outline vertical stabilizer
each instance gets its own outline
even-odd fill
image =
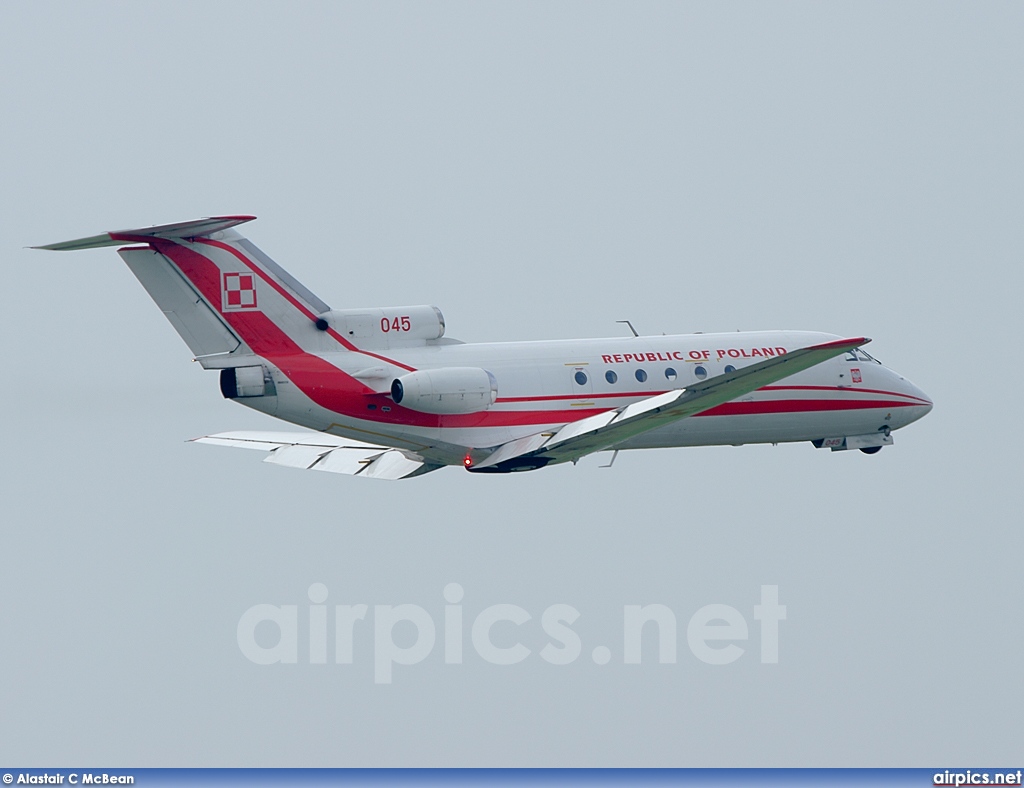
[[[231,228],[255,218],[248,216],[227,216],[139,229],[117,231],[36,248],[63,251],[127,244],[119,253],[203,366],[230,366],[234,362],[220,357],[253,354],[269,358],[339,350],[356,350],[355,346],[320,318],[330,307],[254,245]]]

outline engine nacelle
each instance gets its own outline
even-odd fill
[[[276,390],[268,369],[261,365],[238,367],[220,369],[220,386],[223,396],[228,399],[275,396]]]
[[[354,341],[361,346],[388,346],[395,343],[410,342],[422,342],[441,338],[446,330],[443,315],[437,307],[427,305],[423,306],[391,307],[360,309],[334,310],[320,314],[313,323],[322,331],[332,328],[346,338]]]
[[[479,412],[488,409],[497,399],[497,381],[491,373],[481,368],[461,368],[457,367],[415,371],[395,379],[390,387],[393,401],[416,411],[434,414],[463,414]]]

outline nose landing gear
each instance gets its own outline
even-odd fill
[[[878,453],[886,443],[883,443],[878,445],[864,446],[859,447],[861,452],[869,455]],[[883,440],[891,444],[892,440],[890,436],[891,432],[891,429],[887,424],[879,429],[879,433]]]
[[[832,451],[840,451],[858,449],[866,454],[875,454],[885,446],[892,445],[891,428],[884,426],[875,433],[860,435],[819,439],[811,442],[817,448],[828,448]]]

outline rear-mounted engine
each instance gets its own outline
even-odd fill
[[[334,310],[320,314],[314,321],[315,327],[321,331],[332,329],[348,340],[360,347],[390,347],[396,345],[419,344],[440,339],[446,333],[443,315],[437,307],[426,305],[364,309]]]
[[[264,366],[253,366],[222,369],[220,375],[220,388],[224,397],[230,399],[270,396],[277,395],[271,376]]]
[[[465,368],[457,367],[415,371],[395,379],[391,386],[391,394],[394,402],[416,411],[434,414],[467,414],[487,410],[497,399],[497,381],[489,371],[479,368]]]

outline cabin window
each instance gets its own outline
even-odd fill
[[[648,376],[645,370],[641,369],[637,369],[635,373],[636,380],[641,383],[646,382]]]
[[[703,366],[697,365],[699,366],[694,367],[694,373],[698,380],[704,380],[707,376],[707,370]]]
[[[666,379],[670,381],[674,381],[677,377],[677,371],[673,368],[670,367],[665,369],[665,375]]]
[[[727,374],[732,373],[736,371],[736,367],[732,365],[726,365],[723,371]]]
[[[580,370],[575,373],[574,378],[577,384],[581,386],[585,386],[588,380],[586,373]]]
[[[608,370],[605,374],[605,378],[609,384],[615,384],[617,381],[617,374],[612,370]]]

